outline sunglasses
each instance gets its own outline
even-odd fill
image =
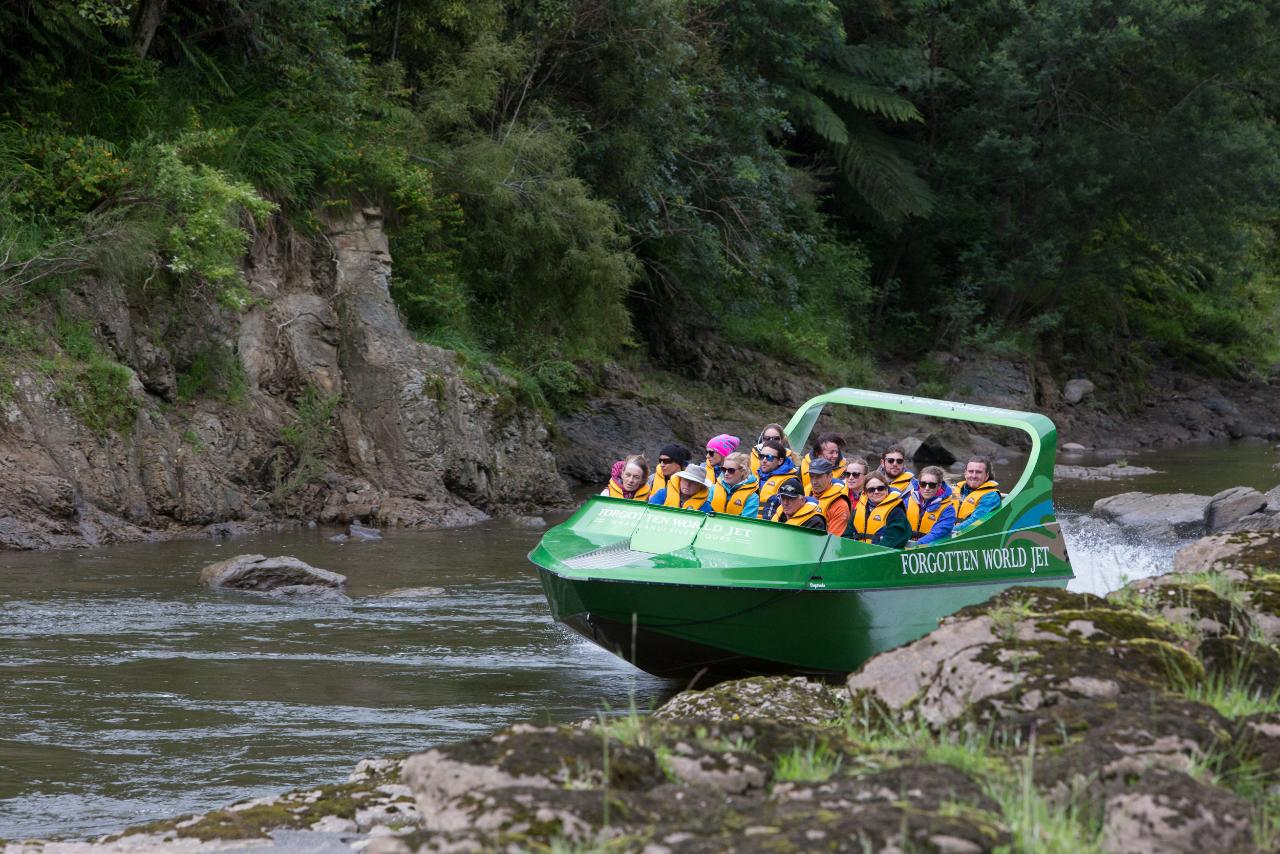
[[[666,465],[675,462],[674,460],[668,457],[659,457],[657,462],[661,465]]]
[[[781,436],[765,436],[762,438],[766,441],[781,441]]]
[[[936,482],[926,481],[920,481],[920,486],[922,489],[927,488],[937,488],[940,484]]]
[[[740,469],[736,467],[732,467],[726,466],[721,469],[724,473],[732,475],[736,474]]]
[[[718,452],[709,449],[705,451],[707,459],[718,454]]]
[[[760,460],[764,462],[771,462],[780,458],[776,455],[770,454],[760,454]]]
[[[864,471],[846,471],[845,473],[847,477],[862,477],[866,475],[865,469]]]
[[[865,488],[865,491],[870,493],[887,492],[889,487],[881,485],[882,486],[869,486]]]
[[[884,462],[888,464],[901,464],[905,463],[905,458],[900,457],[894,458],[885,457]]]

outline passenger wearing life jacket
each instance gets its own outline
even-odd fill
[[[781,440],[764,440],[759,453],[759,468],[758,475],[760,482],[758,489],[759,501],[759,518],[768,520],[772,518],[777,509],[778,503],[776,495],[779,488],[785,480],[797,474],[796,464],[786,455],[786,448]]]
[[[707,442],[706,449],[707,477],[714,482],[720,475],[725,458],[739,447],[740,441],[738,437],[727,434],[720,434]]]
[[[649,466],[646,458],[642,455],[634,455],[615,463],[612,476],[607,486],[600,494],[630,500],[647,501],[651,490],[648,480]]]
[[[710,484],[706,478],[705,467],[700,464],[690,464],[683,470],[670,477],[665,488],[651,496],[648,503],[704,512],[710,511],[709,490]]]
[[[796,454],[791,448],[790,442],[780,424],[772,423],[765,426],[751,452],[751,461],[752,473],[759,476],[760,461],[759,456],[762,451],[763,443],[772,440],[781,442],[786,453],[796,465],[800,465]]]
[[[886,476],[874,471],[866,478],[863,495],[854,509],[846,536],[864,542],[900,549],[906,545],[911,535],[911,528],[902,504],[903,496],[889,488]]]
[[[862,494],[864,481],[868,472],[868,465],[862,457],[855,457],[846,462],[842,479],[849,494],[851,506],[856,505]]]
[[[963,484],[956,499],[957,505],[957,522],[953,530],[953,535],[957,535],[978,524],[1001,507],[1002,498],[998,484],[994,481],[991,461],[984,457],[973,457],[966,464]]]
[[[832,463],[824,457],[819,457],[811,463],[809,470],[811,478],[808,494],[818,503],[826,523],[826,530],[834,536],[842,536],[847,529],[852,507],[847,490],[843,481],[834,479]]]
[[[758,516],[759,500],[757,489],[759,483],[758,478],[750,472],[750,458],[746,453],[737,452],[726,455],[722,468],[722,473],[710,491],[709,500],[713,511],[717,513],[754,518]]]
[[[949,537],[956,520],[956,515],[953,490],[945,481],[942,469],[936,466],[928,466],[920,472],[917,488],[909,494],[905,505],[908,521],[912,529],[911,538],[914,543],[921,546]]]
[[[651,488],[651,495],[665,488],[667,484],[667,480],[683,469],[691,460],[691,451],[680,444],[667,444],[659,451],[658,462],[650,482]]]
[[[801,470],[801,477],[807,493],[812,494],[809,471],[811,465],[814,460],[820,457],[827,459],[831,464],[834,471],[842,471],[845,465],[843,454],[845,443],[844,437],[834,432],[825,432],[818,435],[811,452],[803,457],[800,464]]]
[[[786,479],[780,486],[777,493],[778,507],[770,518],[773,521],[821,531],[827,531],[826,522],[816,501],[804,494],[802,481],[794,476]]]
[[[906,458],[904,449],[900,446],[893,446],[883,452],[881,460],[881,469],[888,477],[888,484],[890,488],[900,493],[905,497],[916,486],[914,474],[905,468]]]

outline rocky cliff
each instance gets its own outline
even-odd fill
[[[359,520],[391,525],[459,525],[493,514],[563,503],[568,497],[550,450],[549,426],[539,414],[515,403],[511,381],[498,373],[466,379],[457,354],[414,341],[399,319],[388,289],[391,260],[379,210],[365,209],[330,219],[314,240],[271,231],[258,234],[244,269],[253,301],[247,311],[233,311],[207,300],[163,290],[127,289],[108,281],[82,281],[66,298],[66,312],[87,320],[93,342],[129,369],[128,385],[110,414],[96,413],[48,360],[35,360],[15,372],[0,423],[0,548],[82,546],[192,532],[211,525],[251,527],[283,518],[332,522]],[[182,384],[220,370],[230,375],[234,394],[183,395]]]

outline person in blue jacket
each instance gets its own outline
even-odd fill
[[[909,494],[905,507],[912,531],[912,543],[921,546],[949,537],[956,521],[956,513],[953,489],[945,482],[943,470],[936,466],[928,466],[921,471],[916,486]]]
[[[953,534],[959,534],[987,518],[1000,508],[1002,501],[999,485],[995,480],[990,459],[983,457],[974,457],[967,461],[965,469],[965,480],[956,498],[956,524],[953,530]]]
[[[707,478],[705,466],[700,464],[690,464],[670,478],[664,488],[652,494],[647,503],[685,509],[689,509],[707,512],[713,509],[709,500],[709,491],[712,484]]]

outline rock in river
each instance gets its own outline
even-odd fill
[[[201,571],[200,582],[214,590],[235,590],[268,594],[279,598],[294,599],[298,598],[335,600],[340,601],[347,599],[343,593],[347,578],[340,574],[311,566],[292,556],[267,557],[258,553],[233,557],[207,566]]]
[[[1211,534],[1226,530],[1246,516],[1264,509],[1268,504],[1268,498],[1255,489],[1241,486],[1225,490],[1213,496],[1205,510],[1205,521],[1207,532]]]
[[[1205,512],[1210,500],[1208,496],[1188,494],[1151,494],[1140,492],[1129,492],[1101,499],[1094,504],[1092,514],[1149,539],[1173,539],[1180,536],[1194,536],[1205,533]]]

